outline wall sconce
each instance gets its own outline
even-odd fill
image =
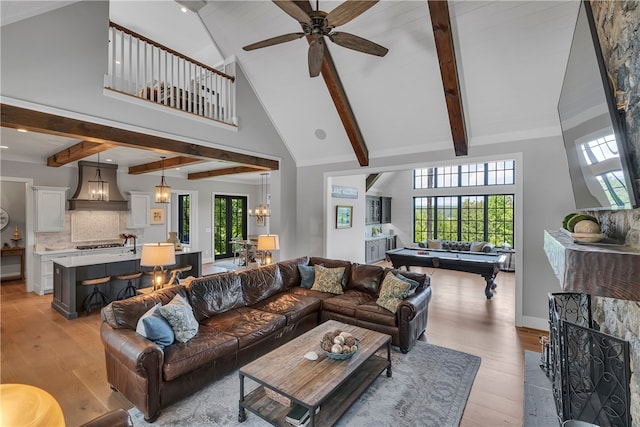
[[[166,271],[164,267],[176,264],[175,251],[175,246],[171,243],[150,243],[143,245],[140,263],[141,266],[149,267],[153,267],[154,282],[153,289],[157,290],[162,288],[165,281]]]
[[[257,250],[263,252],[262,263],[264,265],[268,265],[272,263],[272,251],[279,250],[279,236],[274,234],[274,235],[268,234],[270,235],[259,235],[258,238]]]

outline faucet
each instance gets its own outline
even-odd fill
[[[133,242],[133,248],[130,252],[134,253],[132,254],[137,254],[136,236],[132,236]]]
[[[121,234],[120,237],[124,239],[124,243],[122,244],[126,245],[129,240],[129,239],[133,239],[133,249],[129,251],[136,255],[137,251],[137,246],[136,241],[137,237],[136,235],[128,234]]]

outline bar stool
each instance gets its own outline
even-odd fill
[[[193,268],[192,267],[191,265],[185,265],[187,266],[178,267],[170,270],[171,275],[167,285],[171,285],[179,279],[182,278],[182,273],[185,272],[189,271]]]
[[[85,286],[93,286],[93,290],[91,294],[87,295],[84,299],[82,305],[86,313],[89,314],[93,308],[92,305],[99,307],[106,306],[108,303],[108,299],[106,295],[99,289],[100,285],[106,283],[110,282],[112,276],[106,276],[106,277],[91,279],[84,280],[80,282],[80,285]],[[95,297],[97,303],[93,304],[92,301]],[[100,299],[103,302],[100,305]]]
[[[120,300],[129,298],[135,296],[137,292],[137,287],[133,285],[132,281],[140,278],[144,274],[141,272],[136,272],[128,274],[114,276],[116,280],[128,280],[127,286],[118,293],[116,299]]]

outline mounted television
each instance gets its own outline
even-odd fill
[[[583,1],[580,6],[562,88],[559,100],[558,109],[575,202],[577,210],[607,210],[630,209],[637,207],[636,175],[630,167],[623,117],[616,107],[612,80],[607,74],[596,30],[592,11],[588,1]]]

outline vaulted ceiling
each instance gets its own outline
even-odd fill
[[[440,64],[428,1],[381,1],[339,29],[373,41],[388,48],[390,52],[383,58],[344,48],[327,41],[327,47],[353,119],[346,125],[329,92],[333,83],[324,77],[309,78],[307,62],[308,43],[305,38],[248,52],[241,50],[243,46],[271,37],[300,30],[300,25],[270,1],[180,1],[197,12],[182,13],[173,1],[111,1],[111,20],[213,66],[219,59],[234,56],[285,143],[299,166],[359,160],[348,125],[356,126],[371,161],[393,155],[444,149],[455,151],[445,93],[451,98],[452,93],[440,71],[451,64]],[[560,134],[556,108],[577,11],[577,1],[449,1],[448,5],[459,87],[457,98],[465,125],[464,139],[470,154],[478,145]],[[328,12],[343,2],[319,1],[319,9]],[[3,15],[7,11],[5,3],[13,4],[14,16],[17,3],[44,3],[2,1]]]

